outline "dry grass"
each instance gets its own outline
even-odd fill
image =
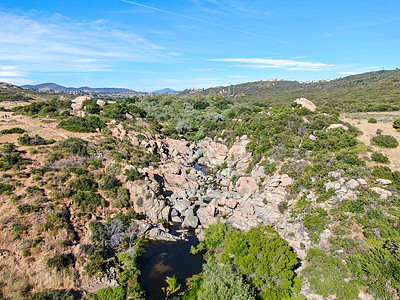
[[[371,138],[377,135],[377,131],[378,129],[382,130],[382,134],[394,136],[400,143],[400,132],[395,129],[392,125],[394,120],[400,118],[400,112],[383,112],[381,113],[361,113],[347,114],[341,117],[342,120],[351,124],[364,133],[358,138],[358,139],[371,149],[376,152],[380,152],[389,158],[390,162],[390,165],[388,165],[392,170],[396,170],[400,171],[400,147],[393,149],[381,148],[370,143]],[[368,118],[375,118],[379,121],[376,123],[368,123]],[[369,162],[369,165],[377,165],[373,162]]]

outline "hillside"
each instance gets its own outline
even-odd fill
[[[398,299],[400,294],[400,234],[399,230],[400,196],[399,133],[396,129],[400,122],[400,112],[354,113],[342,114],[326,105],[304,106],[293,102],[299,95],[286,104],[270,106],[250,98],[230,97],[219,93],[117,97],[111,101],[83,96],[68,100],[65,95],[19,89],[16,95],[32,98],[13,102],[9,95],[0,102],[0,115],[0,299],[146,299],[146,291],[140,287],[141,266],[138,262],[146,240],[181,244],[185,242],[170,231],[171,224],[179,224],[196,235],[201,242],[189,252],[202,256],[205,260],[202,273],[191,277],[165,278],[164,295],[186,299],[237,298],[246,299]],[[374,87],[393,84],[398,71],[364,74],[369,83],[355,88],[351,93],[368,93]],[[328,90],[324,85],[329,84],[332,92],[351,87],[359,77],[350,76],[337,83],[320,83],[322,94]],[[161,276],[174,267],[163,260],[155,269],[153,276]],[[375,107],[376,99],[367,97],[362,105]],[[351,110],[356,101],[342,102],[344,111]],[[400,104],[398,100],[392,102],[391,110]],[[185,289],[178,288],[186,282]]]
[[[378,71],[354,75],[329,81],[325,81],[301,83],[296,81],[274,80],[276,81],[262,81],[239,84],[230,86],[231,96],[270,104],[289,103],[294,99],[302,97],[308,98],[321,107],[326,107],[329,109],[335,108],[341,111],[349,111],[353,110],[362,111],[380,111],[385,110],[386,106],[391,108],[391,110],[398,110],[398,100],[400,97],[400,70],[388,70],[386,71]],[[205,94],[218,93],[225,95],[228,93],[228,87],[217,87],[208,89],[201,93]]]
[[[95,88],[87,87],[87,86],[75,88],[76,87],[66,87],[53,83],[42,83],[44,84],[32,85],[25,85],[20,87],[30,89],[35,89],[43,91],[52,91],[75,92],[84,92],[88,93],[109,94],[135,94],[139,93],[135,91],[130,89],[122,88]]]

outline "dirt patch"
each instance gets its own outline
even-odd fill
[[[31,136],[37,134],[42,137],[46,139],[53,139],[57,141],[66,139],[72,137],[77,137],[85,139],[89,138],[93,136],[98,135],[98,133],[79,133],[69,132],[63,129],[57,128],[59,122],[58,120],[43,118],[32,118],[28,116],[20,115],[8,112],[0,112],[0,130],[13,128],[14,127],[18,127],[24,129]],[[19,136],[22,136],[19,134],[9,134],[5,135],[0,135],[0,143],[11,142],[16,143]]]
[[[388,165],[392,170],[396,170],[400,171],[400,147],[393,149],[381,148],[377,146],[371,145],[371,138],[377,135],[377,130],[381,130],[383,134],[394,136],[400,143],[400,132],[395,129],[392,125],[394,120],[400,118],[400,112],[383,112],[379,113],[373,112],[375,113],[359,113],[347,114],[341,117],[342,120],[349,123],[359,129],[363,134],[357,138],[362,142],[368,147],[370,147],[373,151],[381,153],[388,157],[391,163]],[[375,118],[379,122],[375,123],[368,123],[368,119]],[[372,166],[377,164],[373,162],[368,162],[368,165]]]

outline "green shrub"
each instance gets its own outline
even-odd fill
[[[11,134],[16,133],[20,134],[25,132],[25,130],[21,128],[15,127],[14,128],[1,130],[0,133],[0,135],[7,134]]]
[[[300,280],[296,276],[293,270],[298,263],[296,255],[288,244],[274,229],[263,226],[250,229],[248,232],[240,231],[233,232],[227,236],[224,245],[224,251],[222,255],[222,262],[235,266],[236,269],[247,278],[251,278],[252,283],[258,291],[261,299],[288,299],[300,290]]]
[[[127,175],[126,181],[133,181],[142,179],[145,177],[141,174],[140,174],[138,170],[134,168],[130,168],[132,169],[126,169],[125,172],[126,177]]]
[[[9,193],[14,190],[15,187],[9,184],[4,183],[0,182],[0,195],[4,193]]]
[[[389,158],[381,153],[377,152],[374,152],[371,156],[371,158],[373,161],[385,164],[389,164],[390,163]]]
[[[98,128],[100,129],[105,128],[105,124],[100,118],[96,116],[92,116],[80,117],[75,116],[73,117],[66,119],[68,120],[63,120],[59,123],[58,127],[72,132],[95,132]]]
[[[393,127],[396,129],[400,129],[400,119],[396,119],[393,124]]]
[[[75,263],[75,259],[73,255],[74,254],[58,254],[47,260],[47,263],[46,263],[48,267],[57,270],[55,271],[60,271],[67,268],[71,266]]]
[[[35,212],[37,212],[42,208],[38,205],[22,204],[17,206],[17,209],[20,214],[30,213]]]
[[[102,199],[100,195],[92,191],[83,191],[79,190],[76,194],[72,196],[73,201],[79,206],[82,210],[93,211],[98,207],[103,205],[103,203]]]
[[[237,272],[230,266],[222,265],[212,259],[204,266],[203,279],[198,294],[198,300],[205,300],[212,299],[216,300],[237,299],[248,299],[246,300],[256,299],[251,285],[247,283],[241,274]]]
[[[70,154],[85,156],[88,154],[88,142],[79,138],[68,138],[60,143],[59,146],[62,150]]]
[[[121,184],[118,179],[114,176],[110,175],[104,175],[102,179],[101,179],[99,183],[99,187],[103,190],[111,190],[121,185]]]
[[[389,148],[394,148],[398,147],[399,143],[395,137],[388,135],[379,135],[377,136],[376,136],[371,139],[371,143],[380,147]]]
[[[100,289],[96,294],[96,299],[101,300],[124,300],[126,295],[126,293],[125,289],[121,286],[118,286],[112,289],[108,288],[106,288]]]
[[[37,134],[33,137],[31,137],[27,134],[24,135],[18,138],[18,142],[22,145],[32,146],[33,145],[46,145],[54,143],[55,141],[54,139],[48,140],[46,140],[38,135]]]
[[[41,292],[37,292],[32,295],[29,299],[32,300],[69,300],[80,299],[76,297],[75,297],[73,293],[69,291],[57,290],[47,290],[49,291]]]
[[[372,118],[372,117],[368,119],[368,123],[375,123],[373,124],[377,123],[377,119],[376,118]]]
[[[318,249],[309,249],[306,259],[309,264],[303,271],[302,273],[309,281],[312,291],[325,297],[332,295],[336,295],[337,299],[358,299],[359,290],[355,282],[349,281],[350,277],[350,273],[346,265],[339,259],[331,255],[327,255],[325,251]]]
[[[201,100],[194,102],[193,108],[198,110],[202,110],[206,109],[209,105],[210,104],[206,101]]]
[[[74,189],[82,191],[91,191],[96,192],[98,187],[98,185],[96,181],[95,181],[91,178],[87,176],[81,176],[76,178],[75,178],[70,181],[70,187],[74,188]]]

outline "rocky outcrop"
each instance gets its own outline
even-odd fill
[[[308,109],[311,111],[315,111],[316,109],[316,105],[311,101],[305,98],[299,98],[294,101],[295,102]]]
[[[157,195],[159,188],[158,184],[150,182],[146,180],[139,180],[135,181],[126,183],[126,187],[130,193],[130,198],[134,208],[136,212],[141,213],[146,215],[155,222],[162,219],[167,220],[169,219],[170,207],[166,205],[166,204],[163,198],[158,198]]]

